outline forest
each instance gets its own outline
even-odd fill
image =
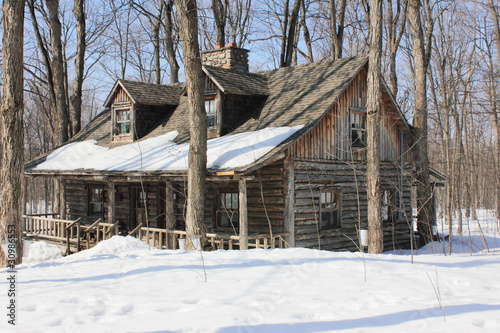
[[[417,73],[424,73],[427,114],[426,127],[429,165],[446,176],[446,186],[438,190],[438,215],[450,225],[456,211],[462,209],[474,220],[477,208],[494,209],[500,220],[500,103],[498,93],[500,61],[500,41],[499,4],[497,0],[384,0],[382,6],[382,75],[407,119],[417,127],[415,88],[418,84]],[[116,80],[123,79],[162,84],[185,81],[184,66],[177,10],[173,0],[27,0],[25,8],[24,37],[24,132],[25,162],[30,160],[69,140],[103,109],[104,100]],[[250,72],[332,60],[369,53],[370,44],[370,0],[364,0],[210,0],[198,1],[199,44],[202,52],[230,42],[250,51]],[[45,180],[41,183],[29,180],[27,198],[50,201],[55,185]],[[458,214],[458,234],[462,233],[462,215]],[[418,46],[411,33],[421,33]],[[414,49],[421,49],[422,59],[415,57]],[[415,27],[418,12],[419,30]]]

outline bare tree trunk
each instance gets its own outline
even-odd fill
[[[369,253],[383,253],[383,236],[381,210],[380,167],[380,129],[382,105],[381,104],[381,65],[382,43],[382,0],[371,0],[370,23],[370,40],[369,57],[368,80],[367,113],[367,181],[368,215],[369,241]]]
[[[307,9],[305,3],[305,1],[302,1],[302,13],[301,22],[300,24],[303,30],[303,36],[305,45],[306,43],[307,52],[307,56],[306,58],[308,59],[309,63],[314,63],[314,60],[312,47],[312,43],[308,27],[307,26],[306,17]],[[296,39],[297,41],[298,39],[298,35]]]
[[[35,10],[34,0],[28,0],[27,3],[29,9],[34,31],[37,41],[38,47],[40,51],[46,71],[47,85],[50,98],[51,111],[45,113],[47,117],[49,123],[51,127],[52,142],[56,145],[58,145],[57,140],[57,123],[57,109],[56,98],[53,79],[52,68],[51,68],[49,52],[42,38],[39,27],[36,15]]]
[[[215,21],[217,34],[216,39],[216,45],[220,45],[221,47],[225,47],[225,32],[227,13],[227,9],[229,4],[229,0],[224,0],[224,5],[221,0],[212,0],[212,8],[214,15],[214,19]]]
[[[236,43],[238,47],[243,47],[245,43],[250,35],[250,25],[252,10],[252,0],[234,0],[230,2],[228,7],[227,16],[228,24],[231,31],[230,35],[231,35],[232,42]]]
[[[71,135],[73,136],[77,134],[81,129],[82,96],[82,88],[84,77],[85,56],[86,44],[86,22],[84,10],[84,0],[75,0],[74,2],[73,13],[77,22],[76,28],[77,34],[77,52],[75,62],[75,76],[73,84],[73,91],[70,99],[73,109],[71,121],[71,129],[72,127]]]
[[[284,16],[282,26],[281,48],[280,55],[280,67],[285,64],[286,58],[286,50],[287,36],[289,9],[289,0],[285,0],[284,7]]]
[[[69,115],[66,100],[66,95],[64,71],[63,55],[61,37],[61,24],[59,20],[59,0],[46,0],[47,8],[49,16],[49,24],[51,32],[50,45],[51,43],[52,59],[51,64],[53,77],[54,89],[56,101],[56,107],[57,121],[56,132],[57,146],[67,141],[69,137],[68,132],[68,121]]]
[[[163,5],[160,6],[157,18],[149,18],[153,26],[153,38],[154,50],[155,72],[155,76],[156,84],[161,85],[161,74],[160,51],[160,32],[161,22],[163,14]]]
[[[427,38],[425,42],[424,37],[421,16],[421,5],[420,0],[409,0],[408,22],[413,45],[414,75],[414,79],[415,95],[414,99],[415,111],[413,122],[416,142],[415,143],[415,156],[417,191],[417,226],[419,233],[421,247],[430,241],[432,236],[431,227],[435,222],[434,215],[432,209],[432,188],[429,179],[428,136],[428,128],[427,121],[428,117],[426,89],[427,72],[430,56],[433,23],[427,26]]]
[[[165,8],[165,44],[168,60],[167,58],[170,68],[170,83],[179,83],[179,78],[178,74],[179,72],[179,65],[177,61],[176,56],[174,44],[173,31],[173,19],[172,15],[173,5],[173,0],[163,1]]]
[[[343,45],[343,39],[345,15],[346,6],[347,0],[340,0],[340,5],[338,11],[337,9],[336,0],[330,0],[330,25],[332,44],[332,53],[334,61],[342,57]]]
[[[497,187],[495,205],[496,213],[496,217],[499,223],[500,228],[500,111],[496,108],[493,110],[494,120],[495,144],[496,156],[495,158],[497,167],[496,172]],[[489,6],[493,21],[494,25],[495,32],[497,59],[500,66],[500,24],[497,11],[494,5],[493,0],[489,0]]]
[[[206,113],[204,107],[204,84],[200,53],[198,41],[198,24],[197,5],[195,0],[175,0],[180,28],[180,33],[183,49],[187,93],[188,97],[190,132],[190,146],[188,160],[189,165],[188,174],[188,189],[186,223],[186,230],[188,239],[201,233],[204,239],[206,238],[204,234],[204,207],[207,152],[206,148],[207,140],[207,126]],[[189,240],[186,245],[187,249],[192,249],[192,244]]]
[[[295,0],[294,6],[291,13],[290,18],[289,29],[287,38],[286,49],[285,62],[279,67],[287,67],[291,66],[292,62],[292,58],[295,46],[295,35],[297,30],[297,26],[301,4],[301,0]]]
[[[0,267],[12,267],[22,261],[22,213],[24,201],[24,144],[23,111],[24,106],[23,91],[23,54],[24,42],[23,38],[24,30],[24,1],[12,0],[3,0],[3,15],[2,19],[3,27],[2,56],[2,98],[0,114],[1,133],[0,140],[1,147],[0,200],[0,240],[9,240],[9,244],[15,246],[17,253],[17,259],[15,259],[9,248],[9,253],[5,254],[2,248],[0,252]]]
[[[393,95],[397,97],[398,85],[396,71],[396,59],[397,51],[399,47],[401,39],[405,30],[406,19],[408,0],[396,0],[396,11],[394,14],[393,11],[392,0],[387,0],[388,29],[388,33],[389,63],[389,84]],[[397,30],[399,21],[401,25],[398,32]],[[401,1],[403,1],[403,6],[401,9]]]

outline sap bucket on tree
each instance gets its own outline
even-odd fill
[[[359,233],[361,246],[368,246],[368,230],[360,230]]]
[[[185,245],[186,239],[184,238],[178,238],[179,248],[179,250],[184,251],[185,251]]]
[[[29,254],[29,250],[32,243],[32,241],[27,240],[23,239],[23,258],[27,258]]]
[[[201,235],[195,235],[191,237],[191,239],[194,250],[201,251]]]

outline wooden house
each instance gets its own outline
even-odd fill
[[[358,242],[358,229],[367,229],[367,200],[365,184],[366,158],[366,139],[367,57],[356,57],[255,73],[248,73],[248,51],[233,46],[202,52],[206,91],[205,98],[209,141],[275,128],[295,128],[293,132],[278,142],[249,164],[225,167],[212,162],[207,171],[207,187],[205,203],[205,222],[207,234],[215,248],[234,248],[287,246],[317,248],[328,250],[356,250]],[[28,163],[25,172],[30,177],[55,177],[61,180],[61,203],[59,219],[70,222],[78,219],[84,225],[107,223],[122,232],[143,235],[149,233],[157,246],[175,248],[176,244],[169,237],[182,237],[185,224],[187,168],[162,169],[78,167],[45,167],[45,162],[58,153],[56,149]],[[92,140],[100,149],[109,148],[110,153],[115,149],[141,143],[176,131],[175,144],[180,146],[189,142],[188,104],[183,85],[158,85],[118,80],[107,98],[104,110],[64,147]],[[409,246],[411,235],[411,157],[408,152],[413,140],[411,129],[389,90],[384,85],[381,132],[380,137],[382,204],[385,249]],[[152,151],[153,157],[163,158],[164,150]],[[27,217],[27,228],[33,228],[33,217]]]

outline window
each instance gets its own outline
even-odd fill
[[[115,127],[115,132],[114,130],[115,135],[130,135],[131,131],[131,122],[130,115],[131,113],[129,109],[125,110],[116,110]]]
[[[396,206],[396,202],[397,192],[394,190],[382,190],[382,204],[381,209],[382,221],[387,223],[391,223],[396,221],[397,217],[397,213],[398,211]]]
[[[216,96],[205,96],[205,108],[207,116],[207,129],[216,129],[217,125],[216,112]]]
[[[103,201],[104,203],[104,192],[103,188],[99,187],[91,187],[89,190],[89,215],[94,216],[102,216],[104,212]]]
[[[351,108],[350,118],[351,130],[351,144],[353,148],[362,148],[366,147],[366,109],[357,109]]]
[[[224,228],[231,229],[235,230],[239,228],[239,197],[238,192],[220,192],[218,196],[218,202],[216,212],[217,228]]]
[[[319,213],[320,217],[320,229],[341,228],[341,194],[340,190],[322,190],[320,198],[320,209]]]

